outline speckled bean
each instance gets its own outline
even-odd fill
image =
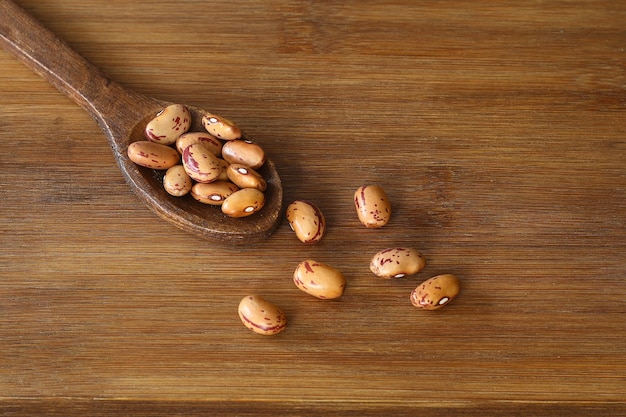
[[[289,205],[286,210],[286,216],[291,228],[295,233],[297,238],[304,243],[316,243],[320,241],[324,235],[326,227],[325,219],[321,211],[316,205],[309,201],[301,200],[296,200]]]
[[[296,286],[304,292],[321,299],[334,299],[340,297],[343,293],[346,283],[345,277],[341,271],[335,268],[323,263],[308,259],[300,263],[297,267],[293,275],[293,279]]]
[[[287,323],[287,319],[285,314],[280,308],[258,295],[248,295],[241,300],[238,307],[238,314],[244,326],[256,333],[264,335],[274,335],[284,330]]]
[[[241,164],[256,169],[260,168],[265,163],[265,151],[256,143],[247,139],[239,139],[237,140],[232,140],[224,143],[222,150],[222,157],[228,162],[232,164]]]
[[[223,145],[222,141],[207,133],[201,132],[189,132],[180,136],[176,141],[176,147],[178,151],[181,155],[186,147],[192,144],[199,143],[203,145],[216,156],[221,156],[221,150]]]
[[[160,170],[167,169],[179,163],[180,156],[176,150],[168,146],[148,141],[138,141],[132,143],[128,146],[127,153],[130,160],[137,164],[148,168]]]
[[[195,183],[191,189],[191,194],[193,198],[202,203],[212,205],[222,205],[224,200],[239,189],[234,183],[218,180],[210,183]]]
[[[217,157],[202,144],[196,143],[185,148],[182,155],[182,162],[185,170],[190,177],[194,180],[201,183],[209,183],[218,179],[222,169]]]
[[[391,205],[383,188],[375,185],[366,185],[358,188],[354,194],[354,202],[358,217],[361,223],[368,228],[379,228],[387,224],[391,216]]]
[[[242,134],[241,130],[231,121],[223,117],[208,113],[202,117],[202,124],[208,133],[223,140],[232,140],[239,139]]]
[[[165,145],[169,145],[174,143],[178,137],[189,130],[191,122],[191,114],[186,106],[178,104],[174,104],[164,108],[152,119],[147,124],[144,131],[144,135],[148,140]]]
[[[253,214],[262,209],[265,202],[265,197],[262,191],[252,188],[246,188],[237,191],[227,197],[223,202],[221,208],[223,213],[231,217],[239,218],[240,217],[245,217]]]
[[[374,255],[370,263],[370,270],[376,275],[383,278],[401,278],[405,276],[415,274],[425,267],[426,261],[422,254],[416,250],[409,248],[398,247],[382,250]]]
[[[163,178],[164,189],[172,196],[180,197],[189,193],[192,187],[192,182],[182,165],[175,165],[167,170]]]
[[[436,310],[446,305],[456,297],[460,291],[460,282],[456,276],[451,274],[441,274],[433,277],[425,281],[413,290],[410,296],[411,303],[416,307],[426,310]]]
[[[251,168],[240,164],[231,164],[227,169],[227,175],[230,181],[231,181],[240,188],[255,188],[261,191],[265,191],[267,187],[267,184],[265,180],[258,172]]]

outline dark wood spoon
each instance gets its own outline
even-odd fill
[[[281,217],[283,193],[281,181],[272,161],[268,159],[259,171],[268,183],[265,206],[258,212],[246,218],[231,218],[223,214],[219,208],[198,203],[191,197],[172,197],[163,190],[162,174],[136,165],[128,159],[127,148],[130,143],[143,139],[143,130],[148,121],[160,110],[169,103],[148,97],[128,89],[108,78],[104,74],[13,2],[8,0],[0,0],[0,42],[4,48],[20,59],[29,67],[86,110],[97,122],[107,137],[122,174],[134,193],[161,218],[188,232],[203,238],[218,242],[243,244],[267,238],[277,228]],[[202,131],[201,119],[205,111],[189,106],[194,121],[190,131]]]

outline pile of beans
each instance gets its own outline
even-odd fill
[[[311,259],[307,259],[298,264],[293,274],[293,282],[298,289],[319,299],[334,299],[342,296],[346,283],[346,279],[341,271],[329,265]],[[402,247],[385,248],[372,256],[370,267],[372,274],[385,279],[398,279],[417,274],[426,266],[426,260],[420,252],[412,248]],[[248,295],[242,299],[239,305],[239,316],[245,326],[256,333],[267,335],[277,334],[286,328],[287,321],[286,316],[280,308],[257,295]],[[326,230],[326,221],[320,209],[312,201],[296,200],[289,205],[286,210],[287,220],[297,239],[306,244],[314,244],[322,240]],[[437,310],[446,305],[460,293],[460,282],[456,276],[451,274],[443,274],[432,277],[418,285],[410,294],[409,300],[413,306],[425,310]],[[367,228],[380,228],[388,224],[391,217],[391,205],[383,188],[375,185],[367,185],[358,188],[354,194],[354,204],[359,221]]]
[[[135,142],[130,144],[127,151],[129,159],[138,165],[157,170],[166,170],[163,180],[164,189],[172,196],[181,197],[189,194],[200,203],[221,207],[222,212],[228,216],[237,218],[249,216],[261,210],[265,202],[266,181],[257,170],[265,164],[265,153],[258,144],[242,136],[241,130],[232,122],[222,117],[212,114],[204,114],[202,121],[205,132],[188,132],[191,125],[191,113],[185,105],[173,104],[160,111],[147,124],[144,131],[145,140]]]

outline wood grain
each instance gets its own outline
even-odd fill
[[[319,245],[302,246],[284,222],[267,242],[236,248],[210,244],[172,227],[141,205],[127,187],[105,139],[91,117],[7,53],[0,53],[0,140],[3,145],[0,176],[0,411],[7,415],[188,415],[214,413],[222,415],[458,415],[623,415],[626,411],[626,36],[626,3],[613,1],[453,2],[162,1],[149,5],[118,0],[22,1],[18,3],[117,82],[147,95],[212,110],[235,121],[263,144],[281,174],[286,202],[298,198],[312,199],[326,215],[329,233]],[[307,257],[341,268],[349,282],[340,300],[323,302],[298,291],[290,280],[294,268]],[[236,309],[241,296],[255,292],[281,306],[290,320],[287,330],[274,337],[255,336],[240,324]],[[418,276],[392,281],[377,280],[368,270],[369,258],[381,248],[410,244],[424,253],[429,264]],[[457,274],[464,285],[458,299],[438,312],[420,312],[410,305],[408,295],[419,282],[444,271]],[[366,182],[384,186],[395,210],[390,224],[379,231],[360,227],[350,200],[355,189]]]

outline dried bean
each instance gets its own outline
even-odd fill
[[[227,197],[223,202],[221,208],[223,213],[231,217],[239,218],[240,217],[245,217],[253,214],[262,209],[265,202],[265,197],[262,191],[252,188],[246,188],[237,191]]]
[[[264,335],[274,335],[284,330],[287,323],[287,319],[284,313],[280,308],[258,295],[248,295],[241,300],[238,307],[238,314],[244,326],[256,333]]]
[[[255,188],[261,191],[265,191],[267,187],[267,183],[259,173],[253,169],[239,164],[231,164],[227,169],[227,178],[240,188]]]
[[[185,148],[182,155],[182,162],[186,172],[194,180],[201,183],[209,183],[218,179],[222,169],[217,157],[202,144],[196,143]]]
[[[192,144],[199,143],[203,145],[216,156],[220,157],[223,143],[217,138],[207,133],[201,132],[189,132],[180,136],[176,141],[176,147],[181,156],[185,148]]]
[[[231,164],[241,164],[256,169],[260,168],[265,163],[265,153],[261,147],[258,144],[247,139],[240,139],[228,141],[223,145],[222,152],[222,157]]]
[[[391,216],[391,205],[383,188],[375,185],[364,186],[359,187],[354,194],[354,202],[358,217],[361,223],[368,228],[379,228],[387,224]]]
[[[164,176],[163,181],[164,189],[172,196],[180,197],[189,193],[192,188],[192,182],[182,165],[175,165],[167,170]]]
[[[232,140],[239,139],[242,134],[241,130],[231,121],[223,117],[208,113],[202,117],[202,123],[207,132],[223,140]]]
[[[195,183],[191,189],[191,194],[193,198],[202,203],[212,205],[222,205],[224,200],[229,196],[238,190],[238,188],[234,183],[218,180],[210,183]]]
[[[309,259],[302,262],[298,265],[293,275],[293,279],[296,286],[304,292],[321,299],[334,299],[340,297],[343,293],[346,283],[343,273],[339,270],[326,264]]]
[[[162,110],[152,119],[147,123],[144,131],[144,135],[148,140],[165,145],[173,144],[179,136],[188,131],[191,123],[191,114],[186,106],[178,104],[172,104]]]
[[[130,160],[137,164],[148,168],[160,170],[167,169],[179,163],[180,156],[176,150],[168,146],[148,141],[138,141],[132,143],[128,146],[127,153]]]
[[[296,200],[289,205],[286,210],[286,216],[291,228],[295,233],[297,238],[304,243],[316,243],[320,241],[324,235],[326,227],[325,219],[321,211],[316,205],[309,201],[301,200]]]
[[[383,278],[401,278],[405,276],[415,274],[425,267],[426,263],[425,259],[419,251],[409,248],[396,247],[383,250],[375,254],[370,263],[370,270],[376,275]]]
[[[451,274],[441,274],[433,277],[423,282],[413,290],[410,296],[411,303],[416,307],[427,310],[436,310],[446,305],[456,297],[460,291],[460,282],[456,276]]]

